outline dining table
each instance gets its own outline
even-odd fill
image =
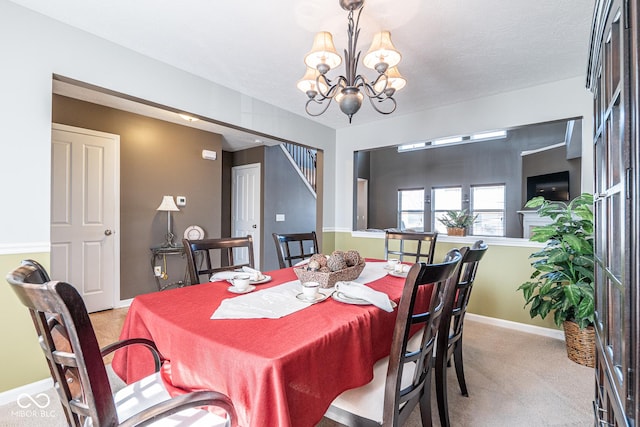
[[[200,390],[216,390],[229,396],[236,407],[239,425],[257,427],[316,426],[333,400],[343,391],[364,385],[372,380],[374,363],[389,354],[397,310],[386,311],[374,305],[351,304],[335,297],[332,289],[320,289],[329,296],[319,303],[302,303],[302,308],[278,318],[217,318],[213,315],[224,305],[250,295],[258,296],[285,287],[301,292],[302,287],[292,267],[263,273],[271,280],[256,285],[251,293],[239,295],[230,291],[230,284],[225,281],[216,281],[141,295],[134,298],[127,313],[120,338],[147,338],[154,341],[165,360],[161,369],[161,376],[171,395]],[[141,346],[133,346],[117,351],[111,364],[115,373],[128,384],[153,373],[153,363],[148,350]],[[402,276],[388,271],[384,261],[367,260],[365,268],[357,280],[371,289],[385,293],[393,303],[399,301],[405,280]]]

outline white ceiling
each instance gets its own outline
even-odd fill
[[[586,75],[589,35],[594,0],[367,0],[361,19],[360,50],[367,51],[373,32],[385,29],[391,30],[394,44],[403,55],[399,68],[409,84],[395,96],[399,106],[394,114],[400,115],[563,79]],[[331,30],[339,53],[346,47],[346,13],[336,0],[294,0],[240,1],[185,0],[181,1],[132,0],[12,0],[13,2],[204,78],[303,116],[306,96],[294,86],[305,70],[303,58],[310,48],[314,33],[321,30]],[[347,117],[332,105],[328,112],[314,120],[336,129],[349,126]],[[358,125],[383,118],[365,102],[352,121]],[[360,65],[359,73],[373,77],[372,71]],[[330,71],[332,77],[344,71]]]

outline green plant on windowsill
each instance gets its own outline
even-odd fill
[[[478,215],[472,215],[465,209],[461,210],[451,210],[447,211],[437,219],[441,223],[447,228],[449,235],[453,235],[464,236],[466,233],[466,229],[472,225],[476,219]]]
[[[477,217],[472,215],[465,209],[461,210],[450,210],[445,212],[438,220],[440,222],[448,228],[467,228],[471,226],[474,222]]]
[[[527,202],[525,206],[529,208],[537,208],[540,216],[549,218],[554,221],[549,225],[533,227],[531,241],[546,243],[545,247],[529,256],[537,259],[530,264],[535,268],[529,280],[517,289],[522,290],[532,318],[539,316],[544,319],[549,313],[553,312],[555,325],[562,326],[565,320],[576,322],[581,330],[594,324],[594,249],[592,204],[594,197],[586,192],[568,203],[547,201],[542,197],[536,197]]]

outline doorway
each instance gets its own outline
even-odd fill
[[[93,312],[113,308],[119,297],[119,215],[119,152],[120,136],[61,124],[52,124],[51,229],[51,276],[74,285],[82,296],[89,312]]]
[[[234,166],[232,169],[232,201],[231,223],[232,237],[239,237],[251,235],[253,239],[255,267],[260,269],[261,263],[261,208],[260,204],[261,192],[261,181],[260,174],[261,168],[259,163],[255,163],[241,166]],[[244,263],[248,262],[248,254],[241,252],[234,254],[235,263]]]

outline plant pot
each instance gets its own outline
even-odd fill
[[[450,236],[465,236],[466,234],[466,228],[451,227],[447,227],[447,234]]]
[[[593,326],[588,326],[581,331],[577,323],[570,321],[564,321],[563,325],[565,333],[565,340],[568,358],[574,362],[589,367],[595,367],[595,330]]]

